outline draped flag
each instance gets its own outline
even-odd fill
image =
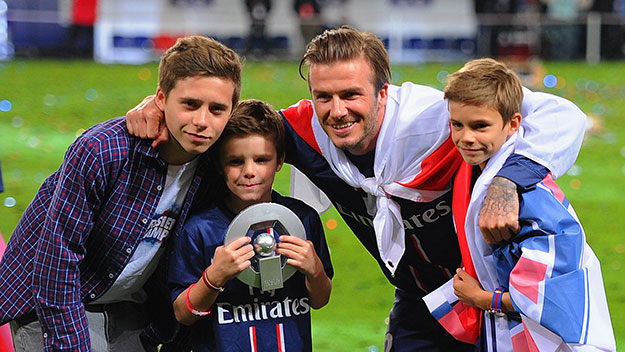
[[[423,298],[432,314],[447,331],[458,340],[468,343],[475,344],[479,336],[482,311],[474,307],[470,307],[459,301],[453,292],[453,278],[440,288],[427,295]],[[454,183],[454,191],[452,205],[454,221],[458,235],[459,246],[462,256],[462,263],[465,271],[477,280],[477,276],[466,239],[464,225],[467,209],[469,205],[472,167],[464,162],[458,170]]]
[[[502,246],[489,246],[484,240],[478,226],[479,210],[491,181],[513,150],[514,134],[489,162],[474,185],[465,223],[466,244],[479,281],[486,291],[492,291],[499,286],[507,287],[516,312],[521,313],[518,321],[503,315],[485,313],[483,322],[485,335],[482,340],[486,351],[615,351],[615,344],[599,262],[586,240],[584,231],[570,203],[549,175],[533,189],[521,194],[519,219],[522,231]],[[427,302],[435,302],[446,295],[453,295],[453,286],[451,292],[439,292],[450,289],[444,285],[423,299]],[[431,311],[435,304],[427,304]],[[462,251],[464,265],[466,252]]]
[[[386,106],[384,119],[376,141],[374,163],[374,177],[365,177],[350,161],[342,150],[337,148],[322,128],[314,111],[314,107],[310,101],[303,101],[283,111],[283,114],[303,138],[326,159],[333,172],[349,185],[367,192],[367,210],[373,219],[377,245],[382,261],[393,275],[405,250],[405,236],[404,227],[400,206],[390,197],[393,196],[417,202],[429,202],[449,191],[450,182],[457,167],[462,163],[462,159],[449,136],[448,122],[446,117],[447,107],[440,91],[428,87],[409,84],[401,87],[403,95],[414,97],[399,104],[400,87],[389,86],[389,101]],[[304,194],[307,199],[315,194]],[[303,197],[297,194],[291,194],[296,197]]]

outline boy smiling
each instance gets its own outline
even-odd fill
[[[507,241],[490,246],[482,237],[477,218],[488,186],[513,150],[521,128],[521,105],[523,91],[519,78],[503,64],[491,59],[480,59],[468,62],[457,72],[450,75],[444,92],[448,103],[452,140],[466,163],[461,166],[454,180],[453,208],[462,256],[463,267],[456,270],[452,286],[448,283],[424,298],[431,312],[448,331],[458,338],[465,334],[468,320],[463,320],[463,328],[453,324],[451,316],[468,317],[470,311],[481,313],[483,328],[479,331],[479,323],[473,327],[481,333],[479,346],[481,351],[554,351],[614,351],[615,345],[599,262],[586,240],[586,236],[574,210],[550,174],[528,190],[519,193],[519,221],[522,231]],[[451,307],[444,304],[454,296],[462,303]],[[468,208],[462,208],[463,200],[469,200]]]
[[[515,133],[521,125],[522,117],[520,112],[523,95],[522,87],[519,78],[511,71],[504,71],[505,66],[499,67],[498,63],[486,59],[471,61],[464,66],[460,73],[450,75],[449,83],[445,91],[445,97],[448,101],[452,140],[466,163],[473,165],[479,165],[482,170],[490,158],[497,153],[506,140]],[[489,65],[500,70],[489,75],[484,71]]]
[[[135,351],[156,350],[158,345],[172,338],[176,325],[164,285],[165,273],[158,264],[168,248],[169,238],[175,237],[184,222],[194,198],[202,198],[200,184],[213,170],[207,156],[202,155],[219,137],[239,97],[241,77],[240,59],[235,52],[209,38],[193,36],[180,39],[163,54],[159,67],[157,102],[164,111],[170,140],[156,149],[144,140],[129,135],[125,119],[117,118],[95,125],[78,138],[68,149],[61,167],[45,181],[22,217],[10,240],[0,266],[0,325],[10,320],[16,351],[55,350],[90,351]]]
[[[165,121],[171,137],[171,141],[158,147],[162,158],[172,164],[179,164],[186,163],[205,151],[216,141],[228,120],[233,106],[232,98],[234,90],[234,83],[229,79],[216,76],[193,76],[178,80],[174,88],[170,91],[165,91],[159,86],[156,96],[156,104],[165,112]]]

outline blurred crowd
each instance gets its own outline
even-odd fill
[[[244,0],[250,23],[249,32],[246,42],[246,55],[255,57],[257,56],[261,57],[267,54],[271,47],[270,39],[266,34],[266,23],[272,7],[272,0]],[[292,3],[293,10],[298,19],[302,38],[304,43],[308,43],[313,38],[325,29],[321,16],[321,2],[316,0],[294,0]]]
[[[479,25],[478,34],[478,56],[510,56],[537,55],[546,60],[560,60],[583,59],[586,54],[589,28],[589,16],[596,20],[590,23],[596,23],[600,32],[600,54],[602,59],[622,59],[625,55],[625,0],[474,0]]]
[[[478,27],[473,55],[479,57],[537,57],[548,60],[577,60],[587,58],[589,51],[595,50],[597,58],[611,60],[625,58],[625,0],[473,0]],[[60,53],[74,57],[91,57],[93,53],[93,29],[97,16],[98,0],[58,0],[59,8],[65,6],[70,17],[66,22],[70,26],[62,33],[64,46],[55,52],[47,50],[39,38],[35,50],[23,50],[16,45],[16,54],[53,55]],[[267,35],[267,22],[276,11],[271,9],[284,3],[277,0],[243,0],[243,6],[247,12],[249,30],[242,40],[241,51],[250,58],[264,58],[282,45],[276,38]],[[343,6],[357,0],[287,0],[299,25],[301,43],[306,43],[325,29],[338,25],[328,20],[330,12],[342,7],[329,6],[340,2]],[[24,24],[12,23],[9,15],[9,31],[13,29],[14,42],[36,40],[20,38],[25,35]],[[418,5],[425,6],[433,4],[438,0],[394,0],[390,2],[394,6]],[[9,14],[12,9],[36,9],[35,2],[27,0],[13,0],[9,6]],[[192,6],[197,3],[207,5],[214,4],[216,0],[169,0],[173,6]],[[55,2],[38,1],[43,10],[47,10],[57,6]],[[30,27],[38,25],[45,26],[50,24],[34,24]]]

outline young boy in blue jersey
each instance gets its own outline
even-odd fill
[[[237,106],[214,150],[225,183],[223,196],[189,218],[181,235],[176,240],[170,266],[169,279],[175,313],[179,322],[192,326],[190,339],[192,351],[310,351],[312,347],[310,329],[310,308],[319,309],[329,301],[333,271],[321,221],[316,211],[301,201],[280,195],[272,189],[275,173],[282,168],[284,157],[284,128],[281,117],[272,107],[258,100],[245,100]],[[284,283],[284,288],[266,292],[247,285],[235,277],[250,265],[255,252],[248,236],[243,236],[224,246],[226,232],[233,218],[245,208],[262,202],[274,202],[288,207],[300,218],[306,230],[306,240],[287,235],[280,236],[276,252],[288,258],[286,262],[300,270]]]
[[[456,73],[450,75],[444,93],[448,103],[452,140],[466,163],[459,170],[454,183],[454,215],[465,269],[458,269],[453,279],[453,292],[464,305],[483,311],[483,327],[481,337],[481,351],[550,350],[544,342],[559,346],[558,350],[615,351],[615,345],[599,262],[586,240],[583,229],[573,209],[549,174],[526,192],[519,193],[521,231],[508,241],[492,246],[486,243],[478,225],[478,216],[488,185],[511,153],[521,125],[521,105],[523,91],[519,78],[503,64],[491,59],[479,59],[468,63]],[[460,202],[470,196],[470,201],[463,220]]]
[[[0,264],[0,324],[11,322],[16,351],[135,351],[156,350],[158,345],[171,338],[177,327],[166,289],[165,266],[161,265],[171,241],[183,224],[194,199],[203,199],[201,183],[215,170],[206,153],[220,135],[238,101],[241,83],[241,65],[239,56],[232,50],[209,38],[192,36],[180,39],[163,54],[160,62],[156,102],[164,112],[170,141],[155,148],[148,141],[129,135],[124,117],[112,119],[93,126],[78,138],[68,149],[61,167],[46,180],[24,213],[13,234]]]

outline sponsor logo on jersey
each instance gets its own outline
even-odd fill
[[[408,230],[416,228],[421,228],[425,226],[424,223],[427,224],[433,223],[445,216],[451,213],[451,206],[447,204],[448,203],[444,200],[439,202],[432,208],[426,210],[420,214],[416,214],[412,215],[409,219],[404,219],[404,228]]]
[[[441,218],[451,214],[451,207],[445,199],[437,203],[432,207],[420,213],[411,215],[413,216],[403,219],[405,230],[411,230],[417,228],[422,228],[428,224],[434,223]],[[371,216],[367,215],[358,214],[341,205],[340,203],[336,203],[335,205],[338,212],[347,220],[352,219],[363,225],[373,228],[373,219]]]
[[[291,299],[287,297],[282,301],[273,301],[261,302],[255,297],[253,303],[238,305],[234,305],[226,302],[216,303],[219,324],[227,324],[265,320],[296,316],[310,313],[309,297]]]

